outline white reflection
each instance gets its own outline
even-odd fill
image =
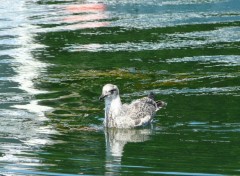
[[[143,96],[152,92],[155,94],[168,95],[177,94],[188,95],[186,96],[195,95],[223,95],[221,94],[226,95],[226,94],[230,95],[239,96],[240,86],[230,86],[228,87],[201,87],[194,89],[189,88],[187,87],[180,89],[175,88],[165,89],[153,89],[151,90],[134,93],[128,94],[124,94],[124,96]]]
[[[36,23],[45,25],[46,24],[51,24],[52,27],[48,27],[42,28],[37,29],[38,32],[47,32],[72,30],[76,30],[88,28],[96,28],[109,26],[110,23],[108,13],[106,12],[107,6],[101,2],[96,2],[98,1],[93,2],[83,1],[84,2],[80,2],[65,4],[64,3],[51,5],[43,5],[39,15],[42,18],[36,20]],[[44,12],[44,15],[42,15],[42,12]]]
[[[32,100],[29,104],[23,105],[14,105],[13,107],[20,109],[25,109],[29,111],[30,112],[37,113],[39,117],[43,120],[44,120],[48,119],[44,116],[44,112],[47,111],[53,110],[52,109],[51,107],[39,105],[37,100]]]
[[[107,171],[106,175],[113,175],[120,169],[122,156],[124,152],[124,146],[128,143],[135,142],[142,142],[146,141],[150,139],[150,135],[154,132],[152,128],[138,129],[122,129],[110,128],[106,128],[105,130],[106,150],[106,162],[105,166]]]
[[[80,52],[84,51],[93,52],[98,52],[105,51],[109,52],[126,51],[133,51],[156,50],[166,49],[187,48],[195,48],[204,47],[207,45],[217,45],[214,47],[218,48],[229,47],[232,42],[240,42],[240,27],[226,27],[221,29],[210,31],[203,31],[191,32],[182,34],[180,33],[168,34],[164,35],[165,39],[153,42],[149,42],[145,41],[141,42],[132,42],[118,43],[110,44],[112,43],[102,44],[95,43],[80,45],[74,45],[66,47],[65,49],[72,52]]]
[[[37,94],[47,93],[47,91],[40,90],[34,87],[34,79],[39,78],[49,65],[38,60],[34,58],[32,54],[33,50],[44,48],[45,46],[38,44],[34,40],[34,32],[33,32],[36,28],[28,19],[28,10],[24,3],[19,5],[21,6],[15,7],[16,11],[23,14],[19,15],[17,19],[10,19],[16,23],[16,24],[10,28],[8,32],[14,33],[15,37],[9,40],[8,42],[13,43],[17,48],[9,50],[4,54],[6,54],[14,58],[13,64],[12,65],[14,70],[16,74],[11,80],[18,83],[18,88],[30,95],[33,96]],[[29,102],[29,104],[23,105],[16,105],[12,107],[26,109],[36,113],[39,115],[43,116],[43,112],[49,110],[49,107],[41,106],[34,100],[33,102]],[[0,53],[3,54],[5,53]]]
[[[38,60],[33,56],[32,52],[37,49],[45,47],[34,41],[35,30],[37,27],[31,24],[31,9],[26,5],[26,1],[9,0],[7,1],[2,1],[0,5],[0,15],[3,20],[0,20],[0,41],[1,47],[0,54],[1,58],[5,58],[7,62],[9,62],[6,82],[3,86],[3,93],[2,93],[4,101],[1,105],[6,108],[0,108],[0,127],[0,163],[4,163],[3,166],[7,171],[21,168],[21,164],[25,167],[27,165],[42,165],[41,160],[38,156],[37,152],[44,145],[52,144],[50,137],[51,134],[55,134],[56,132],[50,125],[46,125],[44,121],[48,119],[44,115],[44,111],[49,110],[49,107],[39,105],[37,100],[35,99],[35,95],[48,92],[37,89],[34,84],[34,80],[41,76],[49,65]],[[11,104],[15,108],[10,108]]]
[[[175,63],[194,62],[207,63],[205,64],[210,63],[215,64],[215,66],[239,66],[240,64],[240,56],[238,55],[218,55],[214,56],[199,56],[189,57],[177,58],[167,59],[166,61],[169,63]]]

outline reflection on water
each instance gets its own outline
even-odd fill
[[[108,18],[108,16],[106,12],[106,5],[102,3],[94,2],[96,3],[84,4],[77,3],[73,4],[67,4],[41,5],[42,7],[40,11],[36,11],[41,13],[37,15],[37,18],[32,20],[40,25],[44,27],[42,28],[38,28],[37,31],[40,32],[47,32],[60,31],[75,30],[89,28],[95,28],[104,27],[109,25]],[[44,12],[44,16],[43,17],[42,11]],[[38,17],[39,15],[41,18]],[[38,14],[33,14],[36,15]]]
[[[153,133],[153,129],[149,128],[150,129],[118,129],[112,128],[114,129],[105,129],[106,150],[106,174],[109,175],[115,175],[115,173],[119,173],[120,172],[122,156],[124,151],[124,147],[127,143],[138,142],[142,142],[146,141],[150,139],[150,135]]]
[[[49,139],[49,135],[57,133],[51,127],[51,125],[44,125],[47,119],[44,115],[44,111],[52,109],[49,107],[39,105],[37,100],[33,96],[49,92],[34,88],[34,79],[38,78],[45,71],[48,66],[48,64],[35,59],[32,54],[32,51],[37,49],[44,48],[41,44],[37,44],[33,38],[35,34],[30,31],[34,31],[36,27],[29,22],[29,13],[24,1],[16,1],[12,0],[10,1],[2,2],[0,6],[1,11],[0,34],[0,63],[3,64],[1,68],[1,74],[2,81],[0,96],[1,101],[0,104],[0,156],[1,168],[3,168],[10,171],[15,169],[33,167],[41,165],[40,159],[33,154],[33,151],[38,151],[41,145],[51,145],[52,141]]]
[[[114,43],[111,43],[112,39],[111,39],[106,43],[96,43],[84,44],[78,45],[74,44],[71,46],[66,47],[66,49],[72,52],[85,52],[83,51],[92,52],[101,52],[105,51],[108,52],[131,51],[157,50],[168,49],[176,49],[197,48],[212,47],[221,49],[222,48],[231,48],[231,43],[240,41],[240,28],[234,25],[231,27],[225,26],[223,29],[220,25],[217,30],[215,24],[213,30],[205,31],[205,29],[197,29],[197,31],[189,32],[185,32],[179,31],[179,33],[167,34],[159,33],[161,34],[148,34],[148,39],[152,41],[141,40],[146,37],[140,33],[141,32],[139,29],[139,34],[136,36],[132,36],[129,40],[124,43],[117,43],[113,40]],[[200,24],[198,28],[201,28]],[[135,41],[129,41],[135,39]],[[173,28],[169,28],[173,30]]]
[[[104,4],[96,3],[93,3],[89,4],[79,4],[66,6],[66,12],[74,14],[71,16],[69,16],[69,13],[64,19],[65,22],[70,23],[76,23],[77,21],[77,24],[68,25],[67,29],[75,30],[79,29],[90,28],[94,28],[108,26],[109,23],[104,21],[109,18],[108,17],[105,13],[106,7]]]
[[[3,45],[7,44],[10,47],[7,49],[2,48],[0,52],[2,60],[6,60],[11,64],[9,65],[12,70],[11,77],[8,78],[8,82],[13,82],[17,84],[17,88],[24,91],[27,95],[33,95],[47,92],[34,88],[33,80],[37,78],[46,68],[48,64],[39,61],[32,56],[31,52],[36,49],[45,47],[35,42],[33,38],[34,34],[30,32],[37,28],[28,21],[28,17],[27,8],[23,2],[19,3],[17,6],[14,2],[11,6],[14,11],[19,14],[17,19],[12,12],[6,11],[1,12],[7,15],[8,13],[8,18],[4,19],[12,23],[3,23],[4,26],[2,26],[0,36],[5,39]],[[39,108],[43,110],[49,110],[49,108],[37,105],[37,103],[32,102],[26,106],[22,105],[15,105],[12,107],[17,107],[26,108],[32,111],[37,111],[40,113],[44,112],[38,110]],[[2,4],[3,8],[7,9],[10,4],[6,2]]]
[[[202,0],[198,1],[194,0],[171,0],[157,1],[153,0],[149,1],[145,0],[137,1],[125,1],[117,2],[113,0],[111,1],[105,0],[103,2],[109,5],[109,9],[113,11],[111,14],[114,19],[117,18],[117,20],[110,24],[114,26],[118,26],[130,28],[149,28],[171,26],[190,24],[202,24],[231,21],[236,21],[239,17],[239,13],[237,5],[238,2],[234,0]]]
[[[219,55],[215,56],[201,56],[191,57],[177,58],[173,58],[166,61],[171,63],[174,62],[199,62],[207,65],[207,63],[211,63],[215,65],[213,66],[239,66],[240,62],[240,56],[238,55],[228,55],[226,56],[222,55]]]

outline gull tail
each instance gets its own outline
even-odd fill
[[[167,106],[167,103],[163,101],[159,100],[157,101],[156,102],[157,106],[157,110],[155,111],[159,111],[158,110]],[[155,97],[155,96],[153,92],[150,92],[148,96],[148,98],[152,99],[153,101]]]
[[[157,106],[159,109],[163,108],[167,106],[167,103],[163,101],[159,100],[160,101],[156,101],[157,105]]]

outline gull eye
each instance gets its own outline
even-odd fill
[[[113,89],[109,91],[112,95],[116,90],[117,89]]]

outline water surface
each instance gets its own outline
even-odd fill
[[[88,0],[84,1],[70,0],[65,1],[51,0],[21,0],[9,0],[0,4],[0,125],[0,174],[7,175],[165,175],[238,175],[240,170],[239,128],[240,58],[239,52],[240,32],[240,8],[238,0],[158,0],[120,1],[108,0],[98,1]],[[157,114],[153,125],[146,128],[126,130],[102,128],[104,104],[98,101],[102,86],[107,83],[113,83],[119,86],[123,102],[131,102],[131,100],[145,96],[150,92],[154,92],[157,98],[167,102],[168,106]]]

